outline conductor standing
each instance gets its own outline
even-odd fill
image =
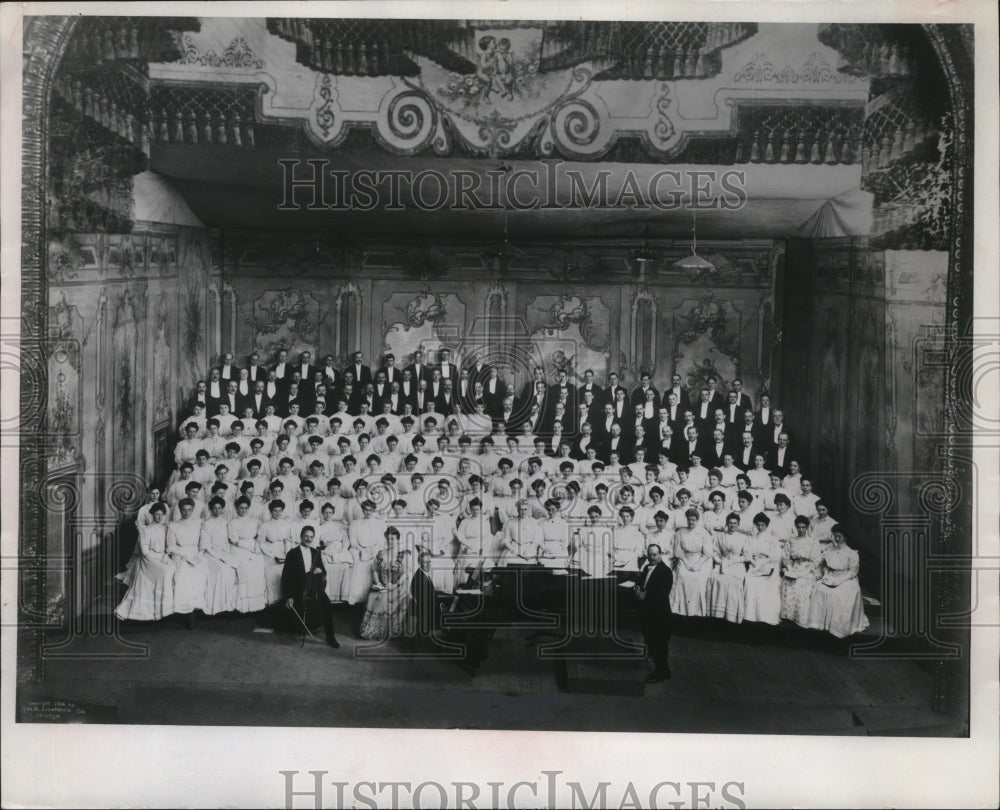
[[[656,683],[671,678],[671,672],[668,661],[669,649],[670,627],[672,616],[669,600],[673,577],[671,569],[663,560],[661,547],[655,543],[648,546],[645,565],[641,571],[635,586],[635,594],[638,601],[642,632],[647,649],[654,662],[655,669],[646,679],[646,683]]]

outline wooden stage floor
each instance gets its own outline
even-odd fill
[[[114,637],[92,635],[46,657],[45,683],[19,687],[20,719],[28,722],[47,718],[33,709],[55,699],[77,703],[77,720],[108,723],[289,726],[514,729],[539,730],[933,736],[963,736],[965,724],[931,711],[931,674],[908,660],[851,658],[847,645],[825,636],[794,629],[730,625],[702,619],[680,627],[671,644],[672,679],[652,686],[642,682],[652,667],[641,661],[575,663],[541,658],[523,628],[499,629],[477,676],[469,675],[452,661],[413,658],[401,641],[377,649],[378,658],[362,657],[361,649],[372,643],[355,640],[347,629],[346,607],[335,613],[340,650],[282,632],[262,632],[258,617],[230,615],[201,619],[193,632],[176,616],[159,622],[120,624],[121,640],[146,647],[125,652]],[[303,686],[314,696],[307,709],[302,702]],[[641,642],[639,631],[626,628],[622,634]],[[867,638],[877,637],[877,618]],[[616,679],[629,688],[615,690]]]

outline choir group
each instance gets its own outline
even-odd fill
[[[659,392],[645,372],[631,392],[612,371],[602,387],[588,369],[576,385],[562,368],[549,381],[541,367],[516,391],[497,367],[477,358],[458,367],[445,347],[431,366],[420,348],[402,369],[390,353],[374,373],[357,351],[342,370],[329,354],[319,366],[303,351],[292,364],[283,350],[266,369],[255,352],[240,369],[231,353],[198,384],[181,423],[173,471],[165,486],[150,485],[148,502],[137,513],[138,543],[122,579],[129,588],[115,615],[122,619],[156,620],[172,613],[255,612],[282,600],[283,561],[310,527],[326,570],[326,593],[331,601],[370,605],[361,629],[366,637],[384,637],[390,630],[383,598],[388,589],[405,594],[419,558],[427,559],[435,590],[446,594],[499,566],[517,564],[579,570],[584,576],[635,578],[650,543],[658,544],[675,577],[669,601],[674,614],[777,624],[783,619],[844,638],[867,628],[858,580],[859,559],[796,459],[792,430],[765,394],[755,406],[738,378],[724,394],[712,376],[700,390],[689,391],[675,373],[668,389]]]

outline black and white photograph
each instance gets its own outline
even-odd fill
[[[997,10],[991,3],[833,4],[670,3],[637,5],[365,3],[23,4],[3,9],[2,445],[4,806],[527,807],[996,806],[1000,331],[997,279]]]

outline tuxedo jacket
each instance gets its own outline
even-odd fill
[[[741,443],[738,447],[734,447],[732,451],[735,466],[745,472],[753,468],[753,456],[761,453],[756,444],[752,445],[747,454],[744,454],[744,448]],[[765,457],[765,462],[767,453],[764,453]]]
[[[354,383],[355,387],[359,386],[364,386],[374,381],[373,379],[370,366],[362,365],[359,367],[352,363],[343,368],[344,372],[352,372],[355,378]]]
[[[628,391],[624,386],[618,385],[613,387],[609,387],[603,390],[599,401],[602,405],[605,403],[610,403],[614,404],[616,400],[616,392],[621,389],[626,395],[626,404],[628,404]]]
[[[300,372],[300,391],[302,388],[302,383],[307,383],[312,384],[315,373],[322,370],[318,367],[312,364],[303,365],[300,361],[290,365],[288,372],[290,374],[294,371]]]
[[[640,386],[633,391],[629,399],[630,403],[633,407],[638,404],[645,405],[646,399],[645,392]],[[661,399],[660,395],[656,388],[651,385],[649,389],[653,391],[654,395],[654,413],[659,411]]]
[[[397,382],[402,383],[402,370],[394,366],[383,366],[377,370],[384,373],[388,383]]]
[[[490,377],[491,365],[485,364],[479,367],[474,363],[467,366],[469,373],[469,378],[474,387],[475,382],[484,382]]]
[[[789,473],[788,464],[795,456],[790,444],[785,450],[783,463],[779,463],[779,448],[776,446],[771,447],[766,454],[765,463],[765,467],[773,473],[778,473],[783,477]]]
[[[442,372],[441,376],[442,380],[447,379],[452,380],[453,384],[458,382],[459,376],[459,372],[457,366],[453,363],[448,363],[446,364],[439,364],[434,368],[438,368]],[[445,371],[446,367],[450,376],[445,376]]]
[[[304,562],[300,545],[288,551],[283,565],[281,577],[281,587],[284,600],[290,597],[295,600],[295,608],[301,612],[302,608],[302,596],[308,571],[304,569]],[[309,570],[317,568],[322,569],[324,577],[326,572],[321,553],[316,547],[309,549],[312,556],[312,564]]]
[[[239,380],[240,374],[240,367],[234,364],[231,364],[227,375],[223,365],[217,367],[220,373],[220,378],[226,381],[235,380]]]
[[[448,396],[443,391],[435,400],[436,410],[442,414],[451,415],[459,412],[457,406],[456,395],[455,397],[454,388]]]
[[[750,396],[744,392],[740,392],[737,402],[739,406],[745,410],[753,412],[753,402]]]
[[[721,449],[717,447],[715,441],[708,443],[702,456],[702,465],[709,468],[717,467],[721,467],[724,454],[729,452],[729,445],[725,442],[722,443]]]
[[[673,575],[671,569],[661,558],[646,581],[647,571],[644,567],[639,573],[637,582],[641,587],[645,581],[645,598],[637,602],[642,623],[647,625],[652,624],[658,624],[669,631],[669,625],[672,615],[669,598],[673,583]]]
[[[415,363],[405,367],[405,370],[409,370],[411,373],[411,379],[414,384],[418,384],[420,380],[424,380],[430,383],[432,378],[432,367],[425,363],[421,364],[419,371]]]
[[[324,381],[328,387],[336,389],[343,385],[343,373],[334,367],[324,367],[322,368]]]
[[[689,408],[693,400],[685,388],[682,387],[677,391],[678,395],[678,408],[682,411]],[[666,404],[667,397],[674,389],[672,388],[668,388],[661,394],[661,402]]]
[[[255,367],[248,366],[247,369],[250,381],[253,383],[259,381],[266,381],[268,374],[267,369],[260,364]]]

